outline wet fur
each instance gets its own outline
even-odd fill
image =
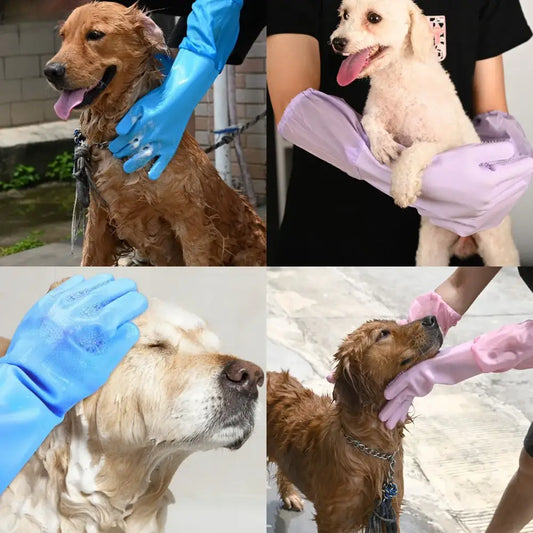
[[[114,265],[120,255],[133,248],[154,265],[245,265],[258,266],[265,265],[266,243],[265,226],[246,199],[222,181],[209,159],[192,136],[185,132],[177,153],[158,180],[150,181],[145,168],[128,175],[122,169],[123,161],[117,160],[108,149],[95,146],[91,149],[93,178],[97,191],[92,191],[82,255],[82,265]],[[63,26],[64,41],[59,53],[50,61],[66,64],[68,83],[74,88],[91,86],[102,77],[107,66],[117,65],[117,73],[107,88],[81,115],[81,129],[90,145],[111,140],[116,136],[115,127],[136,100],[161,84],[162,76],[154,53],[167,53],[161,31],[138,9],[107,2],[88,4],[75,10]],[[85,37],[87,32],[96,28],[107,34],[102,41],[88,42]]]
[[[0,497],[0,533],[164,533],[167,507],[174,499],[168,487],[178,467],[191,453],[222,447],[236,448],[242,444],[252,432],[256,400],[244,396],[230,408],[220,402],[219,376],[225,365],[237,358],[220,353],[218,340],[201,319],[176,307],[152,300],[147,311],[135,321],[140,330],[140,339],[113,372],[103,387],[68,411],[62,423],[55,428]],[[221,431],[216,419],[223,423],[228,416],[237,429],[230,436],[228,429]],[[5,354],[10,341],[0,338],[0,357]]]
[[[299,510],[304,506],[295,486],[315,505],[318,533],[356,533],[366,525],[378,499],[389,468],[389,462],[367,456],[347,443],[344,433],[358,439],[371,448],[387,452],[397,451],[395,481],[398,486],[398,496],[393,499],[393,507],[399,517],[403,495],[403,424],[389,431],[378,418],[378,413],[385,402],[384,391],[387,384],[401,371],[436,354],[442,342],[440,331],[427,332],[419,321],[402,326],[390,321],[373,321],[365,324],[348,336],[335,355],[336,365],[333,397],[316,395],[287,372],[269,372],[267,384],[267,452],[269,460],[277,465],[278,488],[285,508]],[[379,339],[379,331],[390,330],[388,339]]]

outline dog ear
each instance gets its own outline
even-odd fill
[[[434,47],[434,40],[428,20],[421,10],[414,4],[410,9],[409,13],[410,17],[410,28],[408,37],[410,47],[412,54],[418,61],[427,62],[435,59],[436,55]]]
[[[135,22],[134,26],[153,53],[157,52],[166,51],[167,48],[164,35],[161,29],[154,21],[138,8],[137,3],[136,3],[128,9],[128,15],[133,17]]]
[[[334,356],[337,361],[335,372],[335,378],[334,397],[336,401],[355,411],[359,411],[365,406],[375,405],[380,401],[378,388],[369,374],[364,370],[363,359],[365,353],[373,343],[366,331],[357,330],[348,336]]]

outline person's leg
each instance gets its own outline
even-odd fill
[[[533,424],[532,424],[525,439],[523,448],[520,455],[518,470],[511,479],[507,487],[504,492],[489,526],[486,533],[519,533],[523,527],[533,520]]]

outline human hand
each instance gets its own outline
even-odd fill
[[[16,330],[6,355],[0,359],[0,365],[10,365],[16,368],[19,380],[43,402],[56,415],[61,417],[74,405],[97,390],[106,380],[123,357],[140,337],[137,326],[130,321],[147,308],[147,299],[136,291],[136,284],[128,279],[115,280],[110,274],[100,274],[86,281],[81,275],[70,278],[43,297],[29,310]]]
[[[196,0],[187,19],[187,34],[180,46],[179,52],[161,86],[153,90],[136,102],[116,127],[117,137],[109,145],[110,150],[116,158],[130,158],[122,165],[125,172],[130,173],[140,169],[154,159],[156,159],[147,176],[153,180],[158,179],[176,153],[187,124],[194,109],[221,71],[236,42],[239,31],[239,16],[243,0]]]
[[[445,336],[451,327],[455,326],[462,316],[447,304],[438,293],[433,291],[419,296],[413,301],[409,309],[408,316],[408,323],[417,320],[429,315],[435,315],[443,336]]]
[[[421,195],[413,205],[421,215],[429,218],[432,223],[462,236],[467,236],[499,224],[526,190],[533,173],[533,158],[523,146],[528,141],[512,142],[509,134],[513,129],[509,125],[502,134],[504,141],[464,146],[439,154],[424,173]],[[277,128],[282,136],[316,156],[339,168],[351,176],[366,181],[390,197],[391,179],[390,168],[378,162],[371,152],[367,136],[361,124],[359,115],[342,99],[311,89],[307,89],[295,97],[288,106]],[[493,140],[497,126],[495,120],[490,128]]]
[[[389,400],[380,412],[379,417],[386,425],[387,429],[392,429],[399,423],[405,421],[409,409],[415,397],[421,397],[430,393],[435,384],[443,384],[452,385],[483,372],[478,365],[471,350],[472,342],[468,342],[457,346],[443,350],[433,358],[415,365],[405,372],[396,377],[385,389],[385,398]]]

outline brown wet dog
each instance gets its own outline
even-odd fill
[[[96,191],[92,191],[81,265],[113,265],[120,254],[134,248],[154,265],[265,265],[266,244],[265,227],[248,202],[222,181],[206,155],[190,135],[185,132],[177,153],[159,179],[151,182],[145,168],[128,175],[122,169],[123,161],[116,159],[106,147],[97,144],[108,142],[116,136],[115,127],[134,102],[161,83],[160,65],[153,54],[167,52],[162,32],[148,17],[135,7],[127,8],[115,3],[102,2],[87,4],[73,11],[60,30],[63,43],[58,53],[47,63],[44,72],[51,84],[62,93],[55,110],[63,118],[67,118],[73,108],[82,110],[81,129],[91,147],[91,164]]]
[[[389,470],[389,462],[365,454],[348,443],[346,435],[358,440],[370,448],[388,453],[396,452],[395,482],[399,493],[392,501],[395,512],[399,516],[403,493],[403,424],[389,431],[377,416],[385,402],[384,389],[393,378],[417,363],[436,355],[442,343],[442,335],[434,315],[402,326],[390,321],[369,321],[348,336],[335,355],[336,364],[333,398],[318,395],[303,386],[287,372],[268,372],[267,399],[267,458],[276,464],[278,488],[285,508],[299,510],[303,509],[303,503],[296,490],[295,485],[315,505],[318,533],[356,533],[366,526],[379,498]]]

